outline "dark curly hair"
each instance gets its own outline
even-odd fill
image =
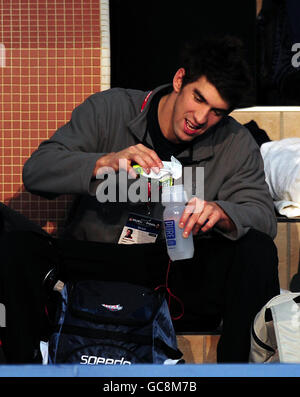
[[[185,75],[183,79],[182,87],[197,80],[204,75],[210,83],[214,85],[224,100],[230,104],[230,110],[239,107],[249,106],[253,95],[253,78],[251,70],[246,60],[242,41],[236,37],[230,36],[219,37],[216,36],[212,37],[206,37],[196,43],[189,43],[182,52],[181,65],[185,70]]]

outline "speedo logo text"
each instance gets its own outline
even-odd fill
[[[82,354],[80,364],[87,365],[131,365],[131,362],[124,359],[124,356],[120,359],[107,358],[99,356],[95,356],[83,355]]]

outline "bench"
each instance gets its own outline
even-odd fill
[[[220,329],[219,329],[208,332],[183,332],[177,333],[177,338],[179,349],[183,352],[183,357],[187,363],[203,364],[210,363],[216,363],[216,357],[217,359],[216,350],[217,346],[220,336]],[[277,220],[278,224],[283,224],[287,229],[289,234],[291,234],[290,226],[293,224],[300,223],[300,218],[288,218],[285,216],[277,214]],[[291,235],[288,240],[290,245]],[[281,279],[283,276],[281,273]]]

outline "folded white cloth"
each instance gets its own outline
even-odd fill
[[[182,177],[182,165],[179,160],[178,160],[173,156],[171,156],[171,161],[162,161],[164,167],[160,169],[159,173],[156,174],[155,172],[151,170],[149,174],[146,174],[143,170],[141,166],[134,166],[134,169],[141,175],[151,179],[155,179],[159,180],[163,178],[168,176],[171,177],[176,180]]]
[[[295,203],[295,202],[280,200],[282,201],[274,201],[274,204],[278,212],[282,215],[284,215],[289,218],[299,217],[300,215],[300,203]]]
[[[279,213],[288,217],[295,217],[300,216],[300,138],[286,138],[281,140],[264,143],[261,147],[261,153],[263,158],[266,177],[266,182],[268,183],[269,189],[275,205]]]

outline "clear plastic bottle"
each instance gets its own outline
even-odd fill
[[[179,222],[187,200],[187,196],[183,185],[176,185],[172,186],[163,187],[162,198],[162,203],[165,207],[163,215],[165,229],[165,233],[168,255],[172,261],[187,259],[192,258],[194,254],[194,245],[192,232],[187,239],[183,237],[183,229],[179,228]]]

